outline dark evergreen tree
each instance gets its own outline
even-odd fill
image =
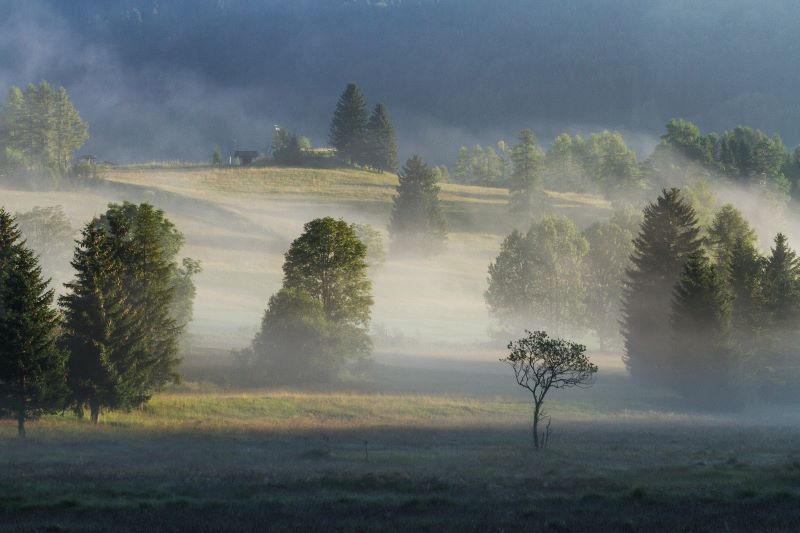
[[[375,106],[366,128],[367,136],[365,160],[368,166],[381,171],[395,172],[398,166],[396,137],[394,129],[389,118],[387,108],[381,102]]]
[[[299,165],[302,163],[303,155],[297,135],[280,127],[273,135],[271,148],[274,162],[279,165]]]
[[[20,240],[19,232],[8,213],[0,208],[0,414],[14,417],[17,421],[19,437],[26,438],[26,421],[47,412],[54,412],[63,406],[66,393],[66,353],[58,347],[58,314],[52,306],[54,293],[48,286],[48,281],[44,280],[36,256]]]
[[[729,342],[730,310],[730,298],[726,290],[723,277],[701,250],[688,254],[680,279],[675,288],[672,301],[670,322],[672,329],[672,336],[670,365],[664,369],[671,387],[682,395],[695,406],[728,409],[739,405],[742,399],[738,392],[737,363]]]
[[[422,157],[415,155],[408,160],[399,175],[399,182],[394,200],[392,215],[389,230],[394,246],[401,249],[425,254],[432,254],[441,250],[446,240],[446,232],[445,223],[438,197],[439,188],[436,182],[436,173],[433,168],[426,164]]]
[[[634,377],[645,383],[666,384],[672,364],[670,357],[671,340],[669,318],[673,288],[678,280],[684,263],[688,256],[700,249],[699,229],[693,208],[683,198],[677,188],[662,191],[656,202],[648,205],[644,210],[640,233],[634,241],[634,251],[631,257],[632,265],[626,272],[627,276],[624,292],[622,332],[625,339],[626,353],[624,357],[625,364]]]
[[[128,301],[142,316],[136,336],[142,339],[143,347],[136,361],[146,375],[139,390],[139,401],[146,401],[152,393],[167,384],[178,380],[177,367],[180,360],[178,356],[178,342],[182,329],[172,314],[176,290],[175,273],[178,267],[172,259],[176,254],[183,240],[175,238],[180,235],[160,211],[147,204],[136,205],[127,203],[120,205],[112,205],[97,222],[106,232],[105,242],[111,249],[111,255],[123,268],[122,277]]]
[[[800,337],[800,329],[797,324],[800,317],[800,261],[795,253],[789,246],[785,235],[778,233],[775,238],[774,245],[765,263],[763,281],[764,308],[766,315],[766,326],[762,350],[766,355],[763,363],[766,367],[765,376],[762,386],[762,394],[769,398],[782,397],[792,389],[797,390],[798,366],[797,344]]]
[[[367,123],[367,114],[365,100],[358,86],[354,83],[349,83],[337,102],[330,128],[330,142],[341,157],[351,164],[360,164],[364,162],[364,153]]]
[[[98,424],[102,409],[130,408],[140,402],[148,378],[147,367],[139,364],[144,354],[142,315],[132,304],[123,285],[123,267],[113,255],[113,249],[105,243],[105,232],[95,223],[89,223],[82,232],[82,239],[76,249],[72,263],[76,273],[74,281],[65,285],[69,292],[58,300],[64,315],[62,342],[69,353],[68,380],[77,412],[82,415],[84,406],[89,405],[92,423]]]
[[[753,242],[746,236],[742,236],[732,245],[727,264],[728,289],[732,299],[731,322],[731,341],[737,356],[740,368],[747,368],[751,379],[741,381],[741,390],[749,402],[754,401],[759,391],[760,385],[766,381],[764,358],[764,351],[769,344],[765,336],[765,317],[763,283],[765,260],[760,256]],[[740,371],[740,375],[744,375],[744,371]]]

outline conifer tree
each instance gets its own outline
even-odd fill
[[[178,268],[172,259],[182,244],[182,238],[172,224],[164,218],[163,213],[146,204],[137,205],[126,203],[120,205],[113,204],[97,222],[106,232],[105,242],[111,248],[113,258],[123,266],[122,276],[127,300],[143,318],[138,323],[136,336],[140,338],[143,346],[136,360],[145,376],[138,391],[138,402],[146,401],[152,393],[167,384],[178,380],[177,367],[180,360],[178,356],[178,341],[183,328],[171,313],[176,291],[175,276]]]
[[[662,191],[658,199],[645,208],[640,233],[634,241],[634,250],[631,257],[632,267],[627,270],[624,292],[622,330],[625,341],[626,352],[624,359],[628,369],[634,377],[646,383],[663,384],[670,372],[670,339],[669,316],[673,289],[680,275],[684,263],[688,256],[700,249],[699,229],[694,211],[681,195],[677,188]]]
[[[754,245],[756,240],[756,236],[746,219],[742,215],[740,211],[730,204],[724,204],[715,215],[708,230],[708,242],[713,252],[717,264],[723,272],[727,270],[727,266],[731,258],[734,246],[741,241]]]
[[[511,195],[510,203],[512,211],[529,217],[541,202],[543,193],[541,179],[541,174],[543,166],[544,152],[536,145],[536,139],[532,131],[527,129],[520,132],[518,144],[512,150],[513,169],[509,188]]]
[[[765,262],[763,281],[764,307],[766,315],[766,326],[762,350],[765,355],[763,364],[767,367],[762,386],[762,392],[769,396],[781,396],[791,388],[795,388],[798,375],[797,350],[796,348],[800,332],[798,321],[800,317],[800,262],[795,252],[789,247],[785,234],[777,233],[772,250]]]
[[[422,157],[415,155],[408,160],[399,175],[399,182],[394,200],[392,215],[389,230],[394,246],[417,253],[430,254],[440,251],[446,239],[445,223],[438,197],[439,190],[434,169],[427,164]]]
[[[694,404],[703,407],[729,408],[741,401],[736,392],[737,377],[736,372],[738,366],[728,338],[730,322],[730,298],[725,288],[723,277],[712,265],[703,252],[698,250],[688,255],[679,281],[675,287],[671,309],[672,344],[673,350],[669,367],[665,368],[670,386]]]
[[[368,165],[374,169],[382,171],[395,172],[398,166],[396,137],[394,129],[389,118],[387,108],[379,102],[375,107],[367,125],[367,146],[366,161]]]
[[[32,251],[21,242],[19,232],[8,213],[0,208],[0,413],[12,416],[17,420],[19,438],[26,438],[26,421],[62,407],[66,391],[66,353],[58,347],[58,315],[52,306],[54,293],[42,276],[38,262]]]
[[[752,401],[759,390],[760,384],[765,381],[763,352],[768,345],[765,335],[765,318],[763,281],[765,261],[759,254],[754,245],[748,237],[740,237],[732,246],[727,262],[727,272],[728,290],[732,299],[731,322],[731,341],[741,367],[749,367],[751,379],[742,382],[743,391],[748,399]],[[740,371],[740,376],[745,373]]]
[[[123,268],[105,241],[105,231],[92,221],[83,229],[81,241],[76,249],[72,263],[76,273],[75,280],[65,285],[69,292],[59,299],[64,319],[62,342],[69,352],[69,383],[77,413],[82,414],[84,405],[89,404],[92,423],[98,424],[102,409],[130,408],[140,402],[147,378],[146,367],[139,364],[143,355],[142,315],[132,304],[123,284]]]
[[[330,128],[330,143],[337,151],[339,155],[351,164],[359,164],[364,162],[364,150],[366,137],[367,115],[365,100],[358,86],[354,83],[349,83],[337,102]]]

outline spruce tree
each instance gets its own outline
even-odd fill
[[[796,347],[799,336],[798,319],[800,319],[800,261],[795,253],[789,246],[785,235],[778,233],[775,238],[773,248],[765,263],[763,280],[764,304],[767,325],[765,331],[763,351],[766,355],[764,359],[766,370],[762,391],[769,396],[781,396],[791,388],[795,388],[798,377],[797,351]]]
[[[339,155],[351,164],[360,164],[364,162],[364,150],[366,137],[367,115],[365,100],[358,86],[354,83],[349,83],[337,102],[330,128],[330,143],[337,151]]]
[[[632,266],[627,269],[624,293],[622,331],[625,341],[626,353],[623,360],[632,376],[646,383],[665,384],[671,368],[669,316],[673,289],[680,275],[684,263],[688,256],[700,249],[699,229],[693,208],[683,198],[677,188],[662,191],[656,202],[648,205],[644,210],[640,233],[634,241],[634,250],[631,257]]]
[[[725,204],[715,215],[708,229],[708,243],[713,251],[716,262],[722,271],[726,271],[735,245],[740,241],[754,245],[756,240],[756,235],[740,211],[730,204]]]
[[[162,213],[148,204],[137,205],[126,203],[121,205],[111,205],[108,210],[97,222],[106,232],[105,244],[110,247],[112,256],[123,268],[122,276],[127,299],[143,318],[139,323],[135,335],[140,338],[143,346],[137,357],[137,364],[142,370],[144,376],[138,387],[138,402],[146,401],[152,393],[168,383],[178,381],[177,367],[180,361],[178,354],[178,341],[183,329],[172,314],[176,288],[175,278],[178,267],[172,259],[182,244],[182,237]]]
[[[767,345],[764,328],[765,324],[764,291],[763,282],[765,261],[748,237],[740,237],[732,246],[727,262],[727,272],[728,290],[732,299],[731,322],[731,340],[740,366],[749,368],[750,379],[742,382],[742,390],[749,401],[753,401],[765,379],[764,351]],[[740,370],[740,376],[745,373]]]
[[[695,251],[688,255],[679,281],[674,289],[670,320],[672,335],[670,365],[663,369],[667,374],[668,384],[693,404],[700,407],[729,408],[738,404],[741,399],[736,392],[738,366],[729,342],[730,310],[730,298],[725,288],[723,277],[713,266],[702,251]]]
[[[138,364],[143,354],[142,315],[132,304],[123,284],[123,267],[113,256],[113,249],[106,244],[104,231],[95,223],[89,223],[82,232],[82,239],[75,251],[72,265],[76,273],[75,280],[65,285],[70,292],[59,299],[64,319],[62,341],[69,353],[69,383],[76,411],[82,415],[84,405],[89,405],[92,423],[98,423],[102,409],[130,408],[140,402],[147,375],[147,368]]]
[[[529,217],[534,210],[540,207],[543,193],[541,179],[541,174],[543,166],[544,153],[537,145],[535,136],[532,131],[527,129],[520,132],[518,144],[513,148],[511,157],[513,165],[513,169],[510,181],[509,188],[511,194],[510,203],[512,211]]]
[[[66,353],[58,347],[58,314],[52,306],[54,293],[48,286],[48,281],[44,280],[36,258],[20,239],[19,232],[8,213],[0,208],[0,413],[12,416],[17,420],[19,438],[26,438],[26,421],[45,413],[54,412],[63,406],[66,390]]]
[[[441,250],[446,239],[445,223],[438,197],[439,190],[434,169],[427,164],[422,157],[415,155],[408,160],[399,175],[398,194],[394,197],[393,208],[389,230],[394,247],[418,253],[431,254]]]
[[[396,137],[394,129],[389,118],[387,108],[379,102],[375,107],[367,125],[366,163],[375,170],[395,172],[398,166]]]

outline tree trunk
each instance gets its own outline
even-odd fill
[[[18,438],[25,440],[26,438],[25,418],[25,414],[24,410],[20,410],[18,414]]]
[[[537,403],[534,408],[533,425],[532,432],[534,447],[535,449],[539,449],[539,436],[538,431],[539,417],[540,405]]]
[[[91,421],[93,425],[97,425],[100,419],[101,409],[99,403],[92,401],[90,403],[91,417]]]

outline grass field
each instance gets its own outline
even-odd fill
[[[103,530],[325,530],[564,531],[792,531],[800,525],[800,432],[796,425],[657,411],[612,411],[594,397],[591,406],[553,404],[552,412],[557,418],[552,448],[535,453],[529,446],[528,406],[521,397],[475,398],[440,396],[264,392],[238,393],[174,393],[157,396],[144,411],[108,414],[99,428],[66,416],[51,416],[31,425],[28,443],[16,443],[13,424],[0,424],[0,530],[62,531]]]
[[[375,302],[372,319],[404,342],[379,344],[370,379],[332,392],[238,390],[230,351],[249,343],[268,298],[281,284],[282,255],[310,218],[331,215],[386,230],[396,177],[350,170],[274,168],[242,169],[149,165],[109,170],[106,182],[90,190],[47,192],[0,189],[0,203],[14,211],[61,204],[76,229],[114,201],[150,202],[161,208],[186,236],[185,254],[203,262],[183,368],[186,384],[157,396],[141,411],[105,413],[98,428],[67,414],[48,416],[30,424],[28,442],[17,442],[14,424],[0,421],[0,531],[177,531],[262,530],[343,531],[800,531],[800,422],[795,405],[772,412],[751,411],[741,416],[688,412],[666,393],[638,388],[627,379],[618,353],[588,352],[601,369],[593,388],[554,394],[546,406],[554,421],[551,448],[536,453],[531,449],[528,400],[498,360],[504,347],[487,339],[491,323],[483,298],[487,269],[505,234],[520,223],[509,215],[504,190],[443,184],[441,196],[450,231],[446,252],[432,260],[390,256],[386,265],[371,272]],[[581,227],[610,215],[610,205],[600,197],[550,192],[550,211],[571,215]]]

